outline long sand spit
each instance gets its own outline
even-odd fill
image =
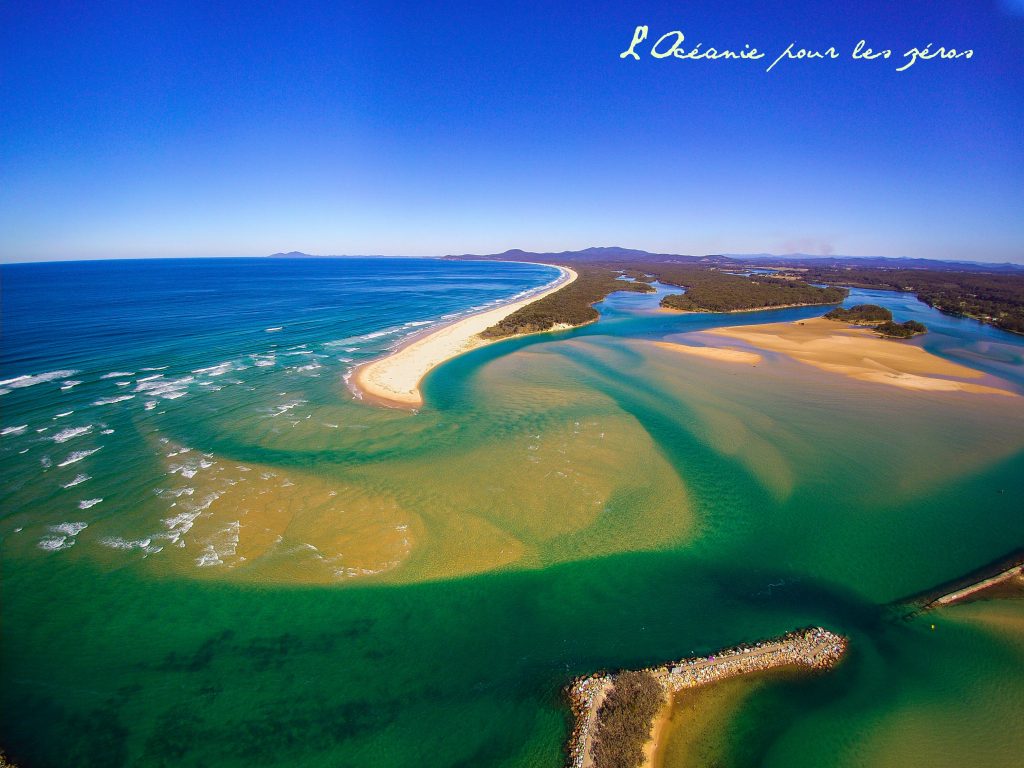
[[[738,340],[760,350],[777,353],[828,372],[844,375],[854,379],[912,390],[938,392],[965,392],[1017,396],[1013,391],[970,381],[986,377],[983,373],[941,358],[905,341],[883,339],[869,329],[849,326],[829,320],[818,318],[799,322],[717,328],[704,333]]]
[[[540,292],[464,318],[414,339],[388,355],[358,367],[350,381],[357,392],[367,396],[370,401],[395,407],[417,407],[423,404],[420,386],[423,378],[436,367],[452,358],[496,341],[480,337],[480,333],[520,309],[566,286],[577,278],[577,273],[565,267],[557,267],[561,274]]]
[[[818,626],[792,632],[778,638],[749,645],[743,645],[703,657],[689,658],[644,670],[652,675],[665,693],[665,703],[652,722],[652,734],[643,750],[649,765],[658,751],[657,739],[674,696],[686,690],[708,685],[730,678],[786,667],[800,667],[822,670],[828,669],[835,665],[846,651],[847,639]],[[592,747],[600,732],[601,705],[615,684],[615,674],[598,674],[573,680],[567,691],[575,721],[568,749],[568,767],[573,768],[591,768],[595,766]]]

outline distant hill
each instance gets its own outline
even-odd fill
[[[916,269],[969,271],[1024,272],[1024,265],[1007,262],[999,263],[956,260],[944,260],[920,258],[888,257],[820,256],[799,253],[783,254],[756,253],[758,254],[723,254],[725,257],[739,261],[767,261],[780,266],[849,267],[893,269]]]
[[[501,260],[506,261],[600,263],[636,261],[705,264],[732,268],[773,266],[807,268],[913,270],[1024,274],[1024,265],[1009,263],[994,263],[916,258],[836,256],[817,256],[800,253],[778,255],[766,253],[744,254],[711,254],[700,256],[651,252],[617,246],[585,248],[581,250],[554,252],[534,252],[512,248],[501,253],[448,255],[441,258],[456,260]],[[268,258],[293,259],[388,258],[380,255],[316,255],[297,251],[273,253]]]
[[[548,261],[592,262],[651,261],[677,261],[691,263],[713,260],[720,257],[698,257],[687,255],[656,253],[616,246],[609,247],[591,247],[576,251],[548,252],[531,252],[520,249],[512,249],[496,254],[474,254],[446,255],[445,259],[465,260]]]
[[[952,271],[1024,273],[1024,265],[1008,263],[995,263],[893,257],[815,256],[800,253],[779,255],[765,253],[749,254],[711,254],[700,256],[648,252],[643,250],[614,246],[610,247],[592,247],[575,251],[549,252],[532,252],[519,249],[511,249],[501,253],[449,255],[443,258],[463,260],[510,260],[588,263],[641,261],[691,263],[700,263],[735,268],[745,266],[765,266],[766,261],[772,266],[803,267],[862,268]]]

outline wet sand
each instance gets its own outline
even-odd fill
[[[667,342],[651,342],[657,347],[679,353],[724,362],[753,365],[761,361],[762,357],[757,353],[729,347],[703,346],[696,346],[684,344]]]
[[[358,394],[367,396],[368,401],[394,407],[419,407],[423,402],[420,387],[421,380],[433,369],[451,358],[491,343],[496,340],[482,338],[479,334],[516,311],[562,288],[577,279],[577,273],[568,268],[558,267],[561,275],[541,292],[462,319],[411,341],[388,355],[358,367],[350,381]]]
[[[984,378],[985,374],[931,354],[919,347],[905,342],[880,338],[869,329],[841,325],[833,321],[818,318],[799,322],[719,328],[704,332],[708,336],[736,339],[764,351],[780,354],[822,370],[863,381],[920,391],[941,392],[966,392],[1017,397],[1011,390],[970,381]]]

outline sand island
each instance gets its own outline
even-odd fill
[[[704,332],[705,336],[722,337],[743,342],[758,350],[778,354],[825,371],[864,381],[920,391],[962,392],[1016,396],[1011,390],[976,382],[986,377],[983,373],[936,356],[917,346],[880,338],[870,329],[858,327],[844,327],[831,320],[819,318],[804,321],[718,328]]]

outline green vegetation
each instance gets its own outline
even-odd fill
[[[643,763],[643,746],[649,738],[653,720],[664,700],[664,692],[654,677],[647,671],[624,671],[614,676],[612,690],[608,693],[597,714],[597,730],[592,752],[596,768],[635,768]]]
[[[662,307],[690,311],[723,312],[801,305],[837,304],[846,298],[848,291],[839,287],[820,288],[798,279],[787,279],[764,275],[741,276],[699,266],[668,264],[643,265],[643,269],[656,275],[661,282],[686,288],[686,294],[667,296],[661,300]]]
[[[713,267],[673,262],[602,262],[571,265],[578,274],[577,280],[558,291],[519,310],[482,333],[483,338],[502,338],[514,335],[548,330],[559,324],[576,326],[597,320],[598,314],[593,305],[616,291],[654,292],[651,280],[686,288],[686,293],[662,298],[661,306],[679,310],[721,312],[799,305],[836,304],[848,295],[845,289],[816,287],[799,280],[760,275],[750,277],[723,272]],[[635,282],[624,281],[621,277],[629,278]]]
[[[898,338],[909,338],[915,335],[922,334],[927,332],[927,328],[924,324],[911,320],[900,323],[889,321],[880,324],[875,327],[875,331],[884,336]]]
[[[872,304],[860,304],[847,309],[837,307],[824,315],[826,319],[856,323],[876,323],[892,321],[893,317],[891,311],[883,307]]]
[[[611,293],[618,291],[653,292],[654,288],[647,283],[643,274],[631,270],[627,276],[633,277],[638,282],[631,282],[619,279],[625,271],[608,266],[572,265],[578,276],[576,280],[557,291],[518,310],[480,334],[485,338],[502,338],[514,335],[548,330],[558,324],[582,325],[598,319],[598,313],[592,305],[602,300]]]
[[[959,272],[940,270],[892,269],[847,267],[813,267],[798,272],[802,278],[816,282],[915,293],[918,299],[933,307],[949,314],[971,317],[1011,332],[1024,333],[1024,275],[1003,273]]]

